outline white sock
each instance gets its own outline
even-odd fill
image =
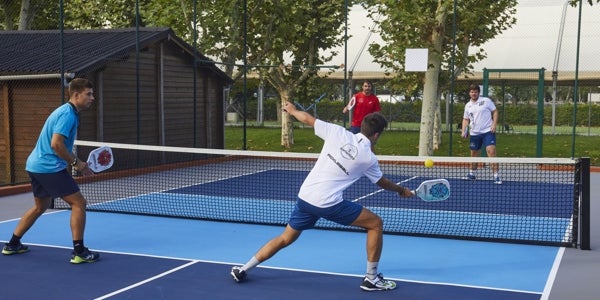
[[[372,281],[377,276],[378,262],[367,262],[367,269],[366,274],[367,278],[371,279]]]
[[[246,264],[241,267],[242,270],[247,271],[255,267],[260,263],[256,258],[254,255]]]

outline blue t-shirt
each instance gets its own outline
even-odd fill
[[[41,131],[40,135],[34,148],[27,160],[25,170],[34,173],[53,173],[61,171],[66,168],[67,162],[56,155],[51,146],[51,142],[53,134],[62,134],[65,138],[65,147],[70,150],[73,148],[79,122],[78,114],[74,107],[69,103],[65,103],[52,112],[46,121]]]

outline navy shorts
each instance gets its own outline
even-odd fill
[[[471,135],[470,138],[470,149],[473,150],[479,150],[484,146],[486,147],[492,145],[496,145],[496,134],[490,131],[482,134],[476,135]]]
[[[358,217],[362,210],[362,205],[348,201],[343,201],[330,207],[324,208],[316,207],[301,199],[298,199],[293,212],[292,213],[288,224],[294,229],[300,231],[313,228],[317,221],[321,218],[329,220],[342,225],[351,225]]]
[[[36,173],[28,172],[31,179],[32,188],[34,196],[40,198],[46,198],[48,197],[57,198],[70,195],[79,191],[79,187],[71,175],[65,169],[56,173]]]

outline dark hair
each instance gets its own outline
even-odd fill
[[[474,90],[478,90],[476,91],[481,92],[480,90],[480,86],[476,84],[470,84],[469,89],[469,91]]]
[[[83,92],[86,88],[93,88],[93,84],[90,80],[83,78],[74,78],[69,84],[69,96],[72,96],[75,92],[79,93]]]
[[[361,133],[366,136],[370,137],[376,133],[381,133],[387,126],[387,121],[382,114],[378,112],[374,112],[369,114],[365,116],[361,124]]]

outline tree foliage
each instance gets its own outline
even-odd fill
[[[439,108],[440,88],[448,85],[451,77],[449,71],[454,67],[454,74],[471,71],[473,63],[486,57],[484,49],[480,48],[484,43],[515,24],[516,0],[474,0],[456,1],[456,16],[454,16],[454,0],[417,0],[411,1],[369,0],[365,6],[376,23],[384,43],[371,45],[369,50],[377,62],[387,69],[398,74],[392,85],[395,90],[409,94],[418,89],[423,89],[423,105],[421,117],[421,135],[419,149],[420,155],[433,155],[435,132],[439,133],[436,140],[441,140],[439,128],[434,132],[434,122],[438,113],[436,124],[440,124]],[[428,48],[428,70],[424,73],[409,73],[404,71],[405,61],[405,51],[410,48]],[[456,17],[456,27],[454,27],[454,17]],[[456,44],[456,51],[452,50]]]
[[[259,66],[253,69],[277,90],[282,102],[293,100],[296,90],[309,79],[315,77],[323,65],[331,60],[334,53],[322,54],[326,51],[344,43],[339,37],[342,31],[344,23],[344,4],[340,1],[332,1],[312,0],[304,1],[285,0],[272,3],[272,6],[267,8],[272,14],[253,15],[253,26],[264,27],[248,39],[248,49],[251,65],[259,61],[269,67],[263,67]],[[285,112],[282,116],[282,146],[289,148],[293,142],[293,131],[292,120]]]
[[[575,7],[576,6],[579,4],[580,0],[570,0],[569,2],[571,6]],[[587,0],[587,3],[589,3],[589,5],[593,5],[594,4],[594,0]],[[597,1],[595,2],[600,4],[600,0],[595,0]],[[583,2],[585,2],[584,0]]]
[[[57,29],[59,25],[59,7],[57,2],[52,0],[35,0],[37,1],[25,0],[18,1],[10,0],[0,0],[0,16],[2,17],[0,20],[0,30],[22,30],[35,29],[39,30],[50,29]]]
[[[282,102],[293,100],[296,91],[311,78],[315,77],[318,71],[331,59],[334,54],[326,51],[342,44],[343,40],[339,38],[343,28],[345,11],[343,2],[330,0],[325,1],[319,0],[296,1],[290,0],[247,0],[245,8],[242,1],[230,0],[215,0],[201,2],[201,19],[199,25],[199,49],[224,65],[224,70],[235,80],[250,72],[258,74],[262,80],[268,82],[279,94]],[[293,144],[293,125],[287,114],[282,113],[282,136],[281,145],[288,148]]]
[[[176,34],[195,46],[203,53],[217,61],[234,80],[249,72],[256,72],[279,92],[282,102],[293,99],[294,93],[320,70],[336,54],[328,51],[343,43],[342,34],[346,10],[344,1],[324,0],[293,1],[289,0],[205,0],[201,1],[177,0],[137,0],[138,6],[130,0],[64,0],[64,29],[117,28],[139,26],[172,28]],[[392,86],[395,91],[410,95],[422,88],[424,96],[422,136],[427,136],[420,145],[429,156],[433,136],[433,119],[439,108],[436,103],[440,93],[437,86],[446,86],[451,77],[448,71],[454,66],[455,73],[468,72],[473,63],[485,57],[485,51],[480,46],[514,24],[515,0],[420,0],[406,1],[384,0],[361,1],[376,21],[385,44],[372,44],[369,50],[381,67],[399,74]],[[14,30],[20,23],[31,29],[60,29],[59,4],[54,0],[0,0],[0,29]],[[408,48],[429,48],[430,70],[424,74],[403,72],[404,52]],[[282,145],[288,147],[293,141],[291,121],[282,113]],[[452,36],[453,2],[458,2],[456,36]],[[26,3],[30,6],[26,14],[19,13]],[[457,47],[457,52],[452,56],[453,42]],[[351,0],[346,2],[350,7],[357,1]],[[579,1],[571,0],[571,5],[578,5]],[[591,6],[595,0],[586,0]],[[375,18],[381,13],[382,19]],[[241,66],[244,61],[248,67]]]
[[[345,19],[345,1],[325,0],[308,0],[304,1],[286,0],[212,0],[200,1],[178,0],[139,0],[136,5],[129,0],[70,0],[64,4],[64,29],[116,28],[129,27],[170,27],[176,34],[197,47],[199,51],[215,60],[235,80],[248,72],[256,72],[279,92],[282,101],[292,100],[295,91],[310,78],[315,76],[321,67],[330,60],[335,53],[328,51],[344,42],[340,39]],[[33,29],[59,29],[58,6],[55,1],[41,0],[38,12],[40,19],[45,19],[48,24],[36,23]],[[0,0],[0,7],[5,16],[5,29],[13,29],[18,17],[18,1]],[[282,145],[288,147],[293,143],[291,122],[286,114],[282,114]]]

